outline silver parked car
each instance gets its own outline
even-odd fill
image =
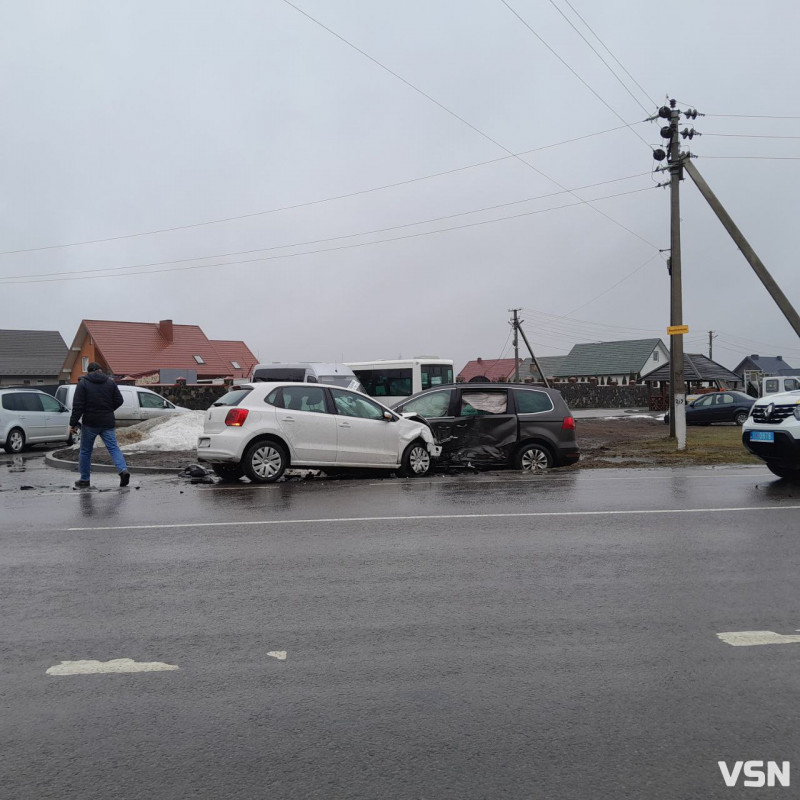
[[[0,445],[9,453],[19,453],[28,445],[40,443],[73,443],[69,427],[69,409],[49,394],[38,390],[9,388],[0,390]]]

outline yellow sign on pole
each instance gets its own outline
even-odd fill
[[[675,326],[669,326],[667,329],[667,334],[671,336],[674,335],[687,334],[689,331],[689,325],[677,325]]]

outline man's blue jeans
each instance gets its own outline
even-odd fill
[[[122,472],[127,469],[126,462],[117,442],[114,428],[102,429],[82,425],[79,458],[80,480],[85,481],[90,481],[91,456],[95,440],[99,435],[105,445],[118,472]]]

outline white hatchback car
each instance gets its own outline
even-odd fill
[[[0,390],[0,445],[9,453],[20,453],[26,446],[38,443],[73,443],[69,425],[69,410],[51,395],[41,391],[9,388]]]
[[[426,422],[395,413],[363,394],[332,385],[269,382],[238,386],[215,402],[206,414],[203,433],[198,439],[197,460],[209,463],[220,477],[233,480],[246,475],[252,482],[267,483],[279,480],[287,467],[310,467],[324,470],[372,468],[395,471],[404,476],[422,476],[429,472],[432,459],[440,455],[441,450]]]

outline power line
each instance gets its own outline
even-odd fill
[[[551,4],[587,45],[595,54],[624,89],[647,115],[653,110],[645,107],[616,73],[609,64],[574,24],[555,3],[554,0],[550,0]],[[567,5],[577,14],[574,8],[567,2]],[[578,13],[578,17],[586,24],[582,17]],[[596,38],[600,41],[598,37],[594,34]],[[654,108],[657,105],[653,103]]]
[[[421,176],[339,195],[260,211],[200,222],[102,238],[6,251],[0,251],[0,256],[90,245],[173,232],[269,215],[355,197],[392,188],[400,187],[481,167],[499,163],[514,158],[626,129],[629,125],[627,124],[541,146],[517,153]],[[645,121],[629,124],[643,124]]]
[[[630,278],[650,263],[660,255],[660,253],[654,254],[638,267],[624,277],[590,300],[575,308],[566,314],[568,316],[594,302],[598,299],[611,291],[622,283]]]
[[[510,202],[420,221],[320,239],[224,253],[218,253],[165,261],[143,263],[111,268],[96,268],[71,271],[70,275],[98,273],[122,270],[138,269],[184,263],[213,258],[224,258],[325,243],[363,236],[373,235],[416,226],[428,224],[499,209],[560,195],[567,192],[554,192],[546,194]],[[44,273],[4,276],[0,276],[0,283],[9,282],[17,279],[22,280],[64,275],[63,272]],[[632,176],[610,180],[575,188],[573,191],[581,191],[586,189],[646,176],[650,173],[642,173]],[[552,210],[570,206],[559,206]]]
[[[773,119],[796,120],[800,119],[800,116],[789,116],[767,115],[753,115],[731,114],[718,114],[708,113],[704,116],[711,117],[736,118],[769,119]]]
[[[636,80],[592,28],[568,0],[565,0],[566,3],[575,14],[620,67],[636,85],[648,99],[654,108],[659,105]]]
[[[506,0],[499,0],[515,17],[579,80],[590,92],[618,118],[624,122],[624,120],[618,112],[595,90],[545,41],[521,15],[513,8],[509,4]],[[652,151],[652,147],[638,132],[631,128],[632,132]]]
[[[792,136],[775,135],[738,134],[717,133],[702,132],[704,136],[712,136],[734,138],[747,138],[770,139],[800,139],[800,136],[790,135]]]
[[[717,156],[704,154],[701,157],[705,159],[725,159],[748,160],[800,160],[800,157],[778,156]]]
[[[283,2],[329,33],[416,92],[485,139],[501,149],[527,167],[565,191],[569,191],[560,183],[529,162],[516,155],[498,141],[478,128],[415,85],[401,76],[324,24],[288,0],[283,0]],[[574,195],[577,199],[611,222],[647,244],[653,249],[658,250],[657,246],[615,219],[595,207],[589,202],[581,199]]]
[[[88,280],[102,278],[130,277],[191,270],[224,267],[303,256],[381,244],[471,228],[503,221],[512,220],[560,209],[580,206],[583,203],[578,202],[551,208],[525,212],[496,219],[480,221],[431,231],[415,233],[372,242],[365,242],[304,252],[262,257],[233,262],[175,267],[144,272],[134,272],[98,275],[87,275],[75,277],[73,273],[64,277],[47,278],[43,280],[25,279],[18,280],[0,279],[0,284],[5,285],[52,282],[71,280]],[[593,202],[651,190],[657,188],[652,186],[599,198],[595,198]],[[116,270],[134,269],[136,267],[119,267],[103,270],[109,272]]]

